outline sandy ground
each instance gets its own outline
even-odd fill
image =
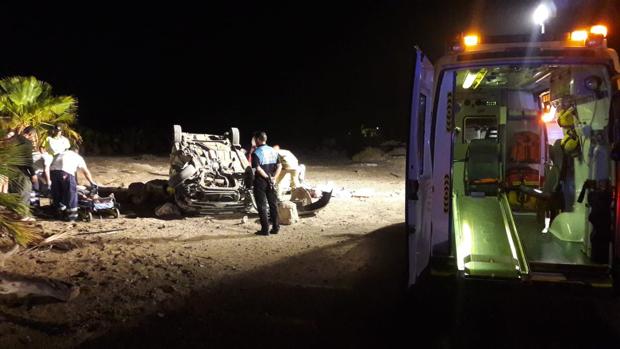
[[[255,215],[243,224],[240,216],[187,218],[175,220],[139,217],[126,210],[120,219],[98,218],[89,223],[40,222],[48,235],[70,231],[79,234],[70,239],[76,245],[68,251],[46,250],[29,251],[13,257],[6,263],[5,270],[26,275],[46,276],[79,285],[81,293],[76,299],[66,303],[37,299],[1,298],[0,317],[10,321],[0,322],[0,347],[74,347],[82,345],[95,347],[146,346],[151,333],[174,331],[166,323],[187,324],[187,334],[181,337],[189,344],[250,344],[253,338],[269,342],[270,334],[278,333],[299,334],[317,340],[321,335],[339,327],[339,318],[346,322],[353,339],[359,315],[351,314],[346,303],[354,299],[371,307],[382,307],[382,300],[401,297],[404,284],[406,249],[403,227],[404,215],[404,158],[395,158],[374,167],[336,159],[308,162],[307,182],[318,184],[331,183],[339,193],[370,189],[371,197],[363,198],[340,195],[314,217],[303,218],[300,223],[284,227],[279,235],[266,237],[254,236],[259,227]],[[118,158],[87,158],[88,163],[97,181],[103,186],[126,186],[132,182],[166,177],[167,157]],[[150,346],[175,346],[184,343],[173,335],[175,342],[153,341]],[[115,229],[125,229],[112,233],[97,233]]]
[[[120,219],[97,219],[90,223],[40,222],[49,234],[70,231],[79,235],[71,239],[76,247],[69,250],[39,250],[19,254],[6,262],[5,270],[55,278],[81,286],[81,295],[67,303],[32,298],[0,297],[0,348],[138,348],[335,347],[344,348],[409,346],[427,348],[617,348],[620,341],[620,301],[607,290],[557,284],[536,286],[528,283],[472,280],[436,275],[407,292],[405,285],[407,254],[404,227],[404,160],[396,158],[372,168],[334,158],[308,162],[308,181],[318,184],[330,181],[342,192],[374,188],[371,198],[337,197],[318,215],[284,228],[278,236],[260,237],[253,234],[259,227],[254,216],[245,224],[240,217],[204,217],[165,221],[128,212]],[[87,158],[99,182],[111,186],[162,177],[167,172],[166,158]],[[97,233],[113,229],[126,229],[112,234]]]

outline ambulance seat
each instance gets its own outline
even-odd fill
[[[553,163],[545,168],[545,179],[541,189],[536,189],[522,185],[520,188],[521,191],[529,195],[542,199],[543,209],[551,212],[551,217],[553,218],[561,208],[563,202],[561,190],[559,190],[561,177],[563,172],[564,159],[565,155],[560,143],[562,140],[556,140],[550,150],[550,158]]]
[[[473,139],[470,143],[468,148],[466,166],[466,187],[468,192],[481,192],[487,195],[497,195],[498,191],[499,175],[499,147],[496,139]]]

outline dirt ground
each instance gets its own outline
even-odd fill
[[[243,215],[220,217],[198,217],[168,220],[140,216],[125,209],[120,219],[97,218],[90,222],[69,223],[43,220],[39,222],[49,235],[72,231],[71,248],[21,252],[7,261],[5,270],[25,275],[46,276],[80,286],[80,296],[66,303],[40,299],[19,299],[8,295],[0,300],[0,337],[0,348],[38,347],[168,347],[201,345],[244,346],[258,340],[286,342],[285,338],[306,338],[300,344],[321,343],[325,334],[335,331],[341,334],[342,321],[346,322],[344,341],[350,343],[365,321],[363,316],[352,311],[352,304],[364,303],[369,308],[384,309],[385,302],[403,296],[406,270],[406,246],[404,229],[404,157],[390,159],[375,166],[334,159],[307,162],[307,181],[315,185],[329,184],[334,187],[335,196],[327,207],[315,216],[303,218],[300,223],[284,227],[278,236],[262,237],[253,235],[259,228],[257,217],[250,215],[246,224],[242,222]],[[168,158],[145,157],[86,158],[98,184],[105,186],[126,186],[132,182],[166,178]],[[349,196],[354,192],[371,197]]]
[[[453,275],[428,277],[412,290],[406,290],[407,254],[404,226],[404,159],[395,157],[374,167],[331,158],[307,161],[309,182],[319,185],[331,181],[337,194],[327,208],[295,225],[284,227],[278,236],[260,237],[253,234],[259,228],[254,215],[244,224],[241,216],[188,218],[168,221],[142,216],[125,208],[121,219],[97,219],[89,223],[40,222],[48,233],[74,232],[70,248],[22,252],[7,261],[6,270],[26,275],[47,276],[81,286],[80,296],[69,302],[0,296],[0,348],[109,348],[296,347],[392,347],[406,345],[423,348],[617,348],[620,341],[620,301],[607,290],[557,284],[534,285],[527,283],[456,279]],[[98,182],[109,186],[166,177],[166,158],[133,158],[87,158]],[[353,192],[373,194],[368,198],[347,196]]]

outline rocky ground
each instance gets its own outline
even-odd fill
[[[329,205],[315,216],[302,219],[300,223],[284,227],[279,235],[266,237],[254,236],[259,227],[256,217],[251,215],[245,224],[243,216],[201,217],[167,220],[141,216],[125,209],[120,219],[96,218],[91,222],[66,223],[55,221],[39,221],[47,234],[72,233],[67,243],[56,247],[22,252],[7,261],[5,270],[26,275],[45,276],[79,285],[81,295],[66,303],[40,299],[18,299],[9,295],[0,300],[0,317],[8,321],[0,322],[0,347],[65,347],[86,346],[115,347],[123,343],[129,346],[126,336],[142,341],[147,339],[130,335],[160,322],[189,323],[188,342],[201,337],[201,343],[250,343],[241,333],[252,333],[258,338],[268,338],[260,331],[247,331],[242,328],[263,328],[269,333],[282,332],[318,335],[331,326],[335,328],[334,317],[357,321],[355,316],[338,314],[342,297],[356,299],[367,293],[370,308],[377,299],[388,299],[399,296],[404,285],[406,244],[402,223],[404,219],[404,158],[394,157],[378,164],[356,163],[341,159],[308,162],[307,182],[334,186],[336,194]],[[162,178],[167,174],[167,159],[145,156],[136,158],[86,158],[97,181],[103,186],[127,186],[130,182]],[[199,332],[189,319],[205,326]],[[363,287],[373,283],[372,292],[366,292]]]

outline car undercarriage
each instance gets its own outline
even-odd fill
[[[174,196],[176,204],[187,214],[208,214],[219,213],[246,212],[250,211],[254,205],[251,190],[253,175],[250,165],[239,142],[239,132],[237,128],[232,128],[223,135],[184,133],[179,125],[175,125],[173,145],[170,157],[170,169],[169,186],[174,189]]]

